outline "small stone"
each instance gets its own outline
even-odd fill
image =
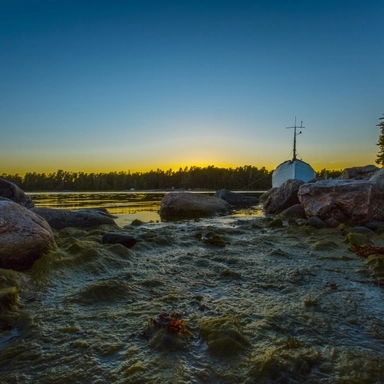
[[[132,247],[137,243],[137,239],[134,237],[128,234],[124,233],[112,232],[108,232],[103,235],[102,242],[104,244],[121,244],[128,248]]]
[[[134,219],[131,224],[133,226],[140,226],[144,224],[144,222],[138,219]]]
[[[316,216],[314,216],[309,219],[308,220],[306,224],[307,225],[317,229],[321,229],[326,228],[326,224],[318,217]]]

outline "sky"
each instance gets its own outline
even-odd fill
[[[246,165],[272,170],[280,163],[292,157],[293,130],[286,128],[303,122],[302,134],[297,136],[297,155],[318,171],[374,164],[378,152],[379,120],[384,111],[384,0],[299,0],[295,1],[269,0],[178,0],[143,0],[109,1],[89,0],[0,0],[0,174],[50,173],[58,170],[92,172],[168,170],[194,166],[236,167]]]

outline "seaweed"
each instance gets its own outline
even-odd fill
[[[178,313],[169,313],[165,312],[160,314],[157,318],[150,318],[147,326],[140,334],[143,338],[150,339],[158,331],[173,336],[180,338],[189,339],[193,339],[194,337],[185,321],[181,319],[181,315]]]
[[[378,246],[373,246],[367,244],[363,245],[353,245],[347,249],[350,251],[356,253],[356,255],[360,257],[367,258],[371,255],[376,254],[384,254],[384,247]]]
[[[187,334],[189,333],[187,325],[185,321],[181,320],[181,316],[177,313],[170,314],[168,313],[163,313],[159,315],[157,319],[150,319],[151,324],[153,325],[156,330],[161,328],[167,331],[172,333]]]

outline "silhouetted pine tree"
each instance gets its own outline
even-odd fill
[[[379,124],[376,125],[380,127],[380,134],[379,139],[377,144],[379,148],[379,152],[377,155],[376,163],[382,166],[384,166],[384,112],[383,115],[379,120],[381,120]]]

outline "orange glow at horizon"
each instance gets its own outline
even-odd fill
[[[171,169],[174,172],[188,168],[188,171],[191,167],[206,168],[213,165],[216,168],[236,169],[237,168],[247,166],[257,167],[259,169],[264,168],[268,171],[273,171],[278,164],[271,165],[269,164],[261,165],[249,163],[250,164],[240,164],[213,162],[198,162],[194,163],[189,163],[179,164],[173,163],[167,164],[151,165],[147,164],[140,167],[139,165],[122,167],[124,166],[110,166],[101,167],[85,165],[84,166],[71,164],[70,166],[47,166],[47,164],[36,166],[33,168],[24,166],[14,166],[1,173],[6,174],[14,175],[18,174],[23,177],[27,173],[43,173],[48,174],[57,172],[59,169],[67,172],[76,173],[82,172],[90,174],[91,173],[113,173],[126,172],[135,173],[139,172],[143,173],[160,170],[165,172]],[[327,164],[323,162],[313,163],[309,162],[316,172],[326,169],[330,171],[336,170],[337,171],[356,166],[362,166],[370,164],[377,165],[373,162],[367,163],[362,163],[337,161],[332,164],[330,163]]]

